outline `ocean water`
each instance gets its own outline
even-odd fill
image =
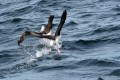
[[[0,0],[0,80],[103,80],[120,80],[120,0],[53,0],[55,1],[47,0]],[[26,30],[39,31],[41,27],[47,24],[48,19],[49,15],[55,15],[53,23],[53,27],[52,31],[55,32],[60,20],[62,13],[66,8],[68,15],[65,23],[62,29],[61,34],[62,45],[61,48],[61,52],[59,55],[60,59],[56,59],[57,51],[52,49],[50,53],[42,43],[42,39],[38,38],[26,38],[23,43],[26,47],[24,48],[17,45],[17,42],[21,34]],[[39,59],[36,59],[34,55],[41,56]],[[45,55],[41,55],[44,53]]]

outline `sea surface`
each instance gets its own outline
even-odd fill
[[[120,80],[120,0],[0,0],[0,80]],[[39,32],[42,26],[48,23],[48,17],[53,14],[55,17],[53,21],[53,27],[52,31],[54,35],[60,21],[61,16],[64,10],[67,10],[67,18],[65,23],[63,26],[61,33],[61,38],[62,44],[59,55],[55,48],[50,51],[52,52],[48,52],[46,47],[42,43],[42,39],[33,37],[27,37],[23,43],[25,47],[18,46],[17,42],[22,33],[27,30],[35,31]],[[37,54],[43,54],[41,53],[47,54],[37,58],[34,56]]]

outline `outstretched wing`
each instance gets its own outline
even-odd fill
[[[45,27],[44,31],[47,33],[45,34],[49,33],[52,28],[52,24],[54,17],[53,15],[50,15],[48,22],[48,23]]]
[[[60,22],[57,29],[55,33],[55,37],[60,35],[60,30],[61,32],[62,27],[64,24],[66,19],[67,13],[67,12],[68,11],[64,10],[63,14],[62,14]]]
[[[22,43],[24,41],[25,37],[30,36],[37,36],[41,35],[45,33],[43,30],[43,32],[39,32],[38,34],[38,32],[26,31],[21,35],[21,36],[18,41],[18,44],[19,46],[21,42]]]
[[[29,36],[41,38],[46,38],[52,40],[50,39],[55,40],[55,37],[50,35],[43,35],[43,33],[32,32],[30,31],[25,31],[25,34],[24,32],[18,41],[18,45],[20,45],[20,43],[22,43],[24,41],[25,37]]]

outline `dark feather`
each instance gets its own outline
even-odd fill
[[[54,18],[54,16],[52,14],[49,18],[48,23],[45,27],[45,30],[43,30],[47,33],[45,34],[49,33],[52,28],[52,22]]]
[[[50,35],[39,35],[37,36],[33,36],[35,37],[42,38],[46,38],[51,40],[55,40],[55,37]]]
[[[62,14],[60,22],[57,29],[55,33],[55,37],[59,36],[60,34],[60,32],[65,22],[67,14],[67,12],[68,11],[64,10],[63,14]]]

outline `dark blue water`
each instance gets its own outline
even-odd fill
[[[120,0],[53,0],[55,1],[47,0],[0,0],[0,79],[3,80],[60,80],[100,80],[100,77],[106,80],[120,80]],[[34,31],[39,31],[41,27],[47,23],[49,15],[55,15],[53,23],[53,32],[55,32],[60,20],[62,13],[66,8],[68,15],[65,23],[62,29],[61,36],[62,34],[62,46],[60,55],[61,59],[56,60],[54,57],[56,53],[54,50],[48,55],[42,57],[41,59],[35,60],[31,55],[35,56],[37,50],[41,51],[42,46],[39,38],[27,38],[23,43],[28,47],[25,49],[17,45],[17,41],[22,33],[26,30],[30,29]]]

